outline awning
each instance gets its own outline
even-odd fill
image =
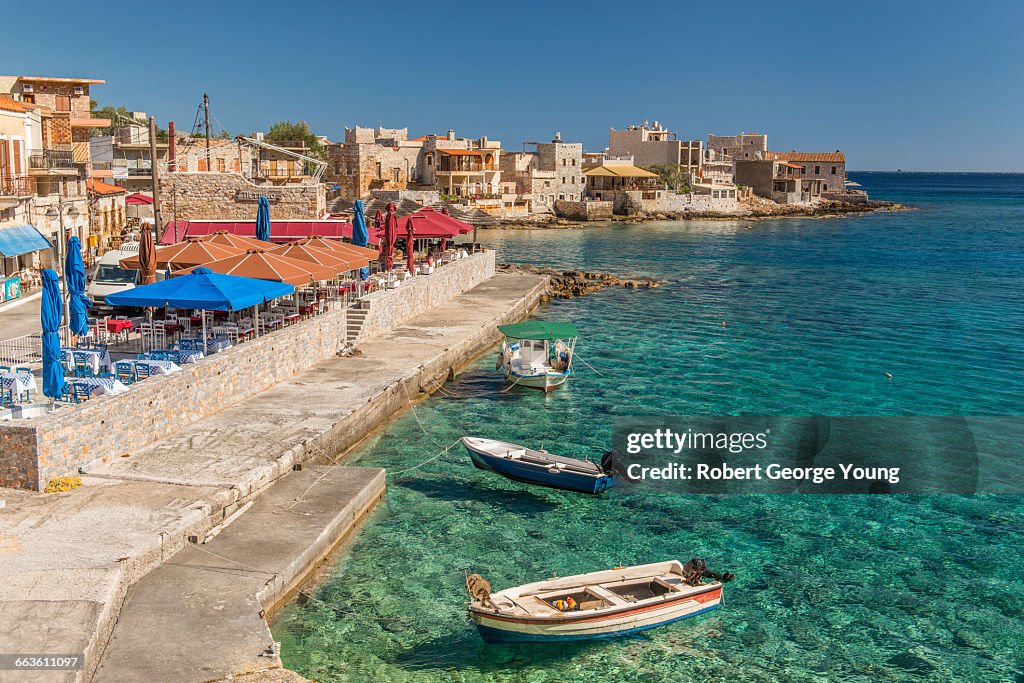
[[[589,177],[628,177],[632,178],[641,177],[659,177],[655,173],[647,171],[631,165],[603,165],[583,172],[583,175]]]
[[[12,257],[41,250],[52,248],[52,244],[33,226],[29,224],[0,228],[0,253],[5,257]]]
[[[334,220],[299,220],[289,221],[271,220],[271,242],[283,242],[320,235],[330,238],[338,239],[351,234],[351,223]],[[255,238],[255,221],[194,221],[178,221],[177,232],[172,221],[167,223],[159,244],[171,244],[189,237],[199,237],[213,234],[219,231],[224,231],[236,235]]]
[[[499,325],[498,329],[507,337],[515,339],[536,340],[554,340],[575,338],[579,335],[576,326],[570,323],[565,323],[536,320],[529,320],[524,322],[504,325]]]
[[[461,149],[437,149],[438,152],[446,155],[455,156],[481,156],[481,152],[477,150]]]

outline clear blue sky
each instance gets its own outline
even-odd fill
[[[684,137],[705,138],[708,132],[767,131],[772,150],[846,151],[851,169],[1024,171],[1024,2],[915,1],[674,3],[670,2],[404,2],[165,2],[155,1],[102,6],[79,2],[18,3],[4,8],[6,30],[0,49],[0,73],[97,77],[108,81],[92,91],[97,101],[144,111],[189,130],[203,91],[209,92],[217,120],[232,134],[248,133],[282,119],[307,120],[316,132],[341,140],[346,125],[409,127],[412,135],[454,129],[459,135],[499,138],[507,148],[520,149],[523,140],[548,140],[556,130],[594,151],[607,146],[607,129],[655,118]]]

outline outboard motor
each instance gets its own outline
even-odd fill
[[[703,578],[711,578],[725,583],[736,579],[735,574],[729,572],[719,573],[708,569],[705,559],[693,558],[684,565],[683,570],[684,580],[691,585],[699,585]]]
[[[607,451],[602,457],[600,464],[601,469],[607,474],[616,476],[620,474],[622,470],[620,461],[617,454],[613,451]]]

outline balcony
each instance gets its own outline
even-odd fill
[[[77,174],[78,171],[75,164],[73,148],[71,144],[55,145],[49,149],[28,151],[29,171],[38,173],[68,173]]]
[[[27,176],[14,176],[12,177],[0,177],[0,196],[9,197],[18,197],[29,196],[33,194],[31,178]]]

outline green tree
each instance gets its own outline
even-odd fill
[[[93,134],[98,135],[112,135],[115,129],[121,126],[130,125],[130,121],[135,123],[132,125],[148,125],[148,119],[146,124],[140,122],[136,122],[132,119],[131,112],[122,106],[117,107],[108,105],[103,107],[98,107],[98,103],[94,100],[90,100],[91,111],[94,117],[106,119],[112,122],[109,126],[93,129]],[[157,142],[167,142],[167,130],[158,126],[156,127],[157,133]]]
[[[302,141],[308,150],[307,155],[318,159],[324,159],[325,151],[318,137],[311,131],[307,122],[303,121],[294,122],[288,121],[279,121],[271,126],[263,139],[269,143],[280,142]]]
[[[690,172],[685,166],[678,164],[652,164],[641,167],[658,175],[668,188],[678,193],[685,193],[690,191]]]

